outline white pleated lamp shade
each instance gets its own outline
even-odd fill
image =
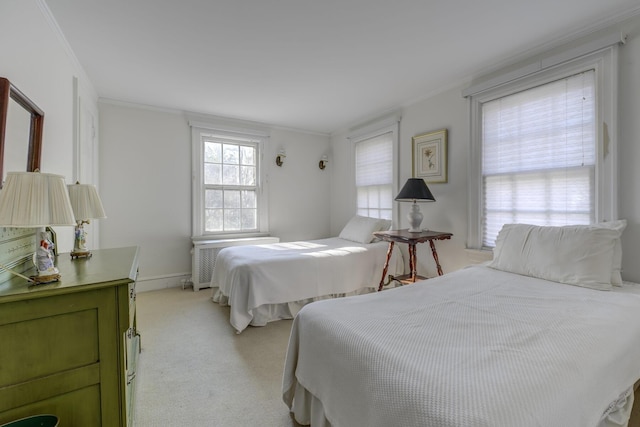
[[[94,219],[106,218],[106,216],[102,203],[95,186],[90,184],[83,184],[77,183],[68,186],[69,197],[71,201],[71,205],[75,216],[76,221],[80,221]]]
[[[76,225],[65,181],[63,176],[37,172],[8,172],[3,189],[0,192],[0,226],[13,227],[38,227]]]

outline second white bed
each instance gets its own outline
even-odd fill
[[[273,320],[293,318],[304,305],[316,300],[375,292],[379,284],[389,245],[385,242],[361,243],[335,237],[326,239],[262,245],[225,248],[218,253],[211,283],[214,301],[231,307],[230,322],[239,334],[249,325],[262,326]],[[403,274],[404,264],[399,250],[395,249],[392,255],[388,274]]]

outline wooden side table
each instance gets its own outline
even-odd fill
[[[393,278],[403,283],[413,283],[417,280],[425,279],[427,278],[417,275],[416,246],[419,243],[429,242],[439,277],[443,274],[435,247],[434,240],[446,240],[451,238],[452,233],[433,231],[409,232],[407,228],[402,230],[396,230],[373,232],[374,236],[390,243],[378,291],[381,291],[383,287],[394,245],[396,242],[408,244],[410,273]]]

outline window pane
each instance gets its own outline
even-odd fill
[[[244,208],[253,208],[253,209],[257,208],[257,195],[255,191],[242,191],[242,203],[241,207]]]
[[[240,166],[240,184],[243,185],[254,186],[256,182],[256,168],[252,166]]]
[[[226,164],[239,164],[239,146],[237,145],[223,144],[223,162]]]
[[[368,197],[369,190],[368,192],[368,187],[357,187],[357,206],[359,210],[361,208],[366,209],[368,206]]]
[[[225,231],[241,230],[241,209],[225,209],[224,218],[224,227]]]
[[[385,209],[392,211],[393,205],[393,198],[391,185],[387,185],[383,186],[380,186],[380,208]],[[392,219],[390,218],[383,218],[386,219]]]
[[[205,190],[205,208],[223,208],[223,194],[222,190]]]
[[[240,163],[243,165],[255,165],[255,151],[256,151],[254,147],[242,146],[240,148]]]
[[[380,210],[380,213],[379,218],[390,220],[392,219],[392,209],[382,209],[384,210]]]
[[[223,209],[205,209],[205,231],[210,232],[214,232],[223,231]]]
[[[204,153],[205,154],[204,159],[205,162],[214,163],[221,163],[222,159],[222,144],[216,142],[206,141],[204,147],[205,150]]]
[[[225,209],[234,208],[240,208],[241,204],[240,203],[240,191],[236,190],[224,190],[224,205]]]
[[[224,164],[222,172],[223,176],[223,185],[237,185],[240,183],[239,178],[239,166],[228,165]]]
[[[204,168],[204,183],[207,185],[211,184],[212,185],[218,185],[222,183],[222,168],[220,164],[205,163]]]
[[[378,209],[380,206],[379,200],[380,198],[380,190],[379,186],[373,186],[369,188],[368,208],[373,209]]]
[[[242,230],[253,230],[257,229],[257,218],[255,209],[242,209]]]

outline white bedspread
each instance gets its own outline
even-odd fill
[[[550,282],[476,266],[404,287],[358,297],[317,302],[303,308],[294,320],[287,356],[283,381],[283,398],[300,423],[321,426],[327,423],[337,427],[411,426],[562,427],[592,427],[598,425],[606,409],[640,377],[640,285],[632,285],[612,291],[601,291]]]
[[[250,246],[239,246],[222,249],[217,255],[211,285],[220,289],[214,291],[215,298],[231,306],[230,323],[239,333],[252,322],[255,308],[271,304],[279,304],[312,299],[318,297],[362,292],[365,288],[374,292],[379,285],[389,243],[383,242],[362,244],[336,237],[305,242],[295,242]],[[389,274],[396,274],[403,271],[402,259],[396,249],[390,263]]]

